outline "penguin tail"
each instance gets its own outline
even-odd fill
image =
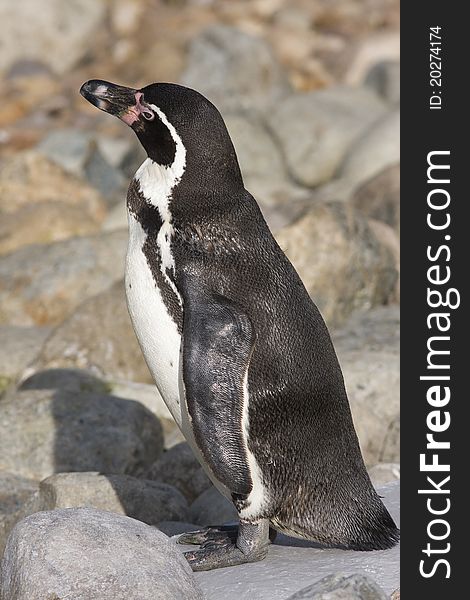
[[[400,537],[400,533],[388,511],[377,495],[376,496],[369,499],[371,503],[362,507],[361,510],[352,510],[351,505],[345,510],[332,515],[331,506],[329,512],[305,515],[300,519],[285,515],[278,515],[271,519],[273,526],[287,535],[316,542],[326,546],[358,551],[369,551],[390,549],[398,543]]]

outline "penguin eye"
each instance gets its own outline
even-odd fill
[[[144,118],[148,121],[152,121],[155,117],[155,114],[150,110],[146,108],[145,110],[142,110],[142,114]]]

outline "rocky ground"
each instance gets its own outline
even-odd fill
[[[235,143],[247,188],[254,194],[281,247],[287,252],[329,325],[344,374],[363,454],[376,486],[399,480],[399,81],[398,8],[397,0],[249,0],[108,0],[47,1],[39,12],[33,0],[0,4],[0,284],[0,558],[10,534],[1,569],[0,600],[120,598],[117,589],[133,589],[122,598],[237,598],[274,598],[276,572],[281,598],[384,599],[398,586],[396,553],[378,553],[376,563],[369,555],[276,545],[263,564],[193,576],[170,537],[191,527],[234,520],[235,510],[212,486],[183,439],[152,382],[133,333],[124,300],[123,273],[126,242],[125,188],[144,155],[129,129],[94,109],[77,94],[81,83],[94,77],[137,87],[158,80],[176,81],[199,89],[219,106]],[[384,490],[395,514],[398,508],[396,483]],[[93,556],[93,573],[107,576],[82,583]],[[82,569],[70,580],[70,568],[83,558]],[[93,587],[107,580],[106,591]]]

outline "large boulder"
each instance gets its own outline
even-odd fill
[[[302,589],[287,598],[287,600],[388,600],[387,596],[371,578],[362,574],[356,574],[348,576],[339,573],[330,575],[317,582]]]
[[[274,106],[267,117],[268,124],[273,134],[277,139],[283,154],[290,176],[300,184],[311,188],[331,179],[341,164],[352,142],[386,111],[385,105],[376,94],[365,88],[338,87],[304,94],[293,95]]]
[[[126,304],[124,284],[122,280],[95,296],[84,301],[71,316],[56,328],[48,338],[35,362],[31,367],[34,370],[61,368],[76,368],[89,370],[102,377],[106,377],[150,383],[152,380],[132,327]]]
[[[10,254],[0,258],[0,323],[7,323],[11,325],[57,324],[70,314],[84,300],[101,292],[123,277],[127,237],[127,231],[113,231],[95,236],[75,238],[43,246],[32,245],[21,248]]]
[[[142,475],[160,455],[163,448],[163,434],[158,419],[139,403],[111,396],[96,388],[87,378],[77,390],[53,388],[53,381],[48,389],[42,384],[37,384],[39,389],[8,390],[1,399],[0,442],[0,470],[11,471],[28,478],[42,479],[56,472],[83,471],[94,471]]]
[[[216,525],[220,525],[229,522],[238,520],[238,514],[233,503],[224,496],[212,485],[202,493],[191,505],[189,509],[189,519],[192,523],[196,523],[201,526]]]
[[[109,474],[105,475],[95,472],[79,472],[77,473],[61,473],[50,476],[41,482],[38,491],[28,499],[21,512],[23,516],[45,510],[52,510],[61,508],[90,507],[126,515],[154,526],[161,521],[172,520],[182,521],[187,517],[188,507],[186,500],[179,491],[170,485],[124,475]]]
[[[355,310],[367,310],[374,306],[385,304],[394,292],[397,275],[394,258],[389,250],[378,241],[364,217],[350,205],[339,202],[334,202],[327,204],[316,204],[300,219],[291,225],[279,231],[276,236],[278,242],[294,265],[308,290],[329,325],[337,325],[342,322]]]
[[[271,103],[277,101],[291,90],[286,75],[275,58],[269,45],[260,38],[252,36],[237,29],[224,25],[217,24],[210,27],[201,34],[193,39],[189,47],[188,64],[181,78],[182,84],[196,89],[209,98],[220,110],[225,111],[235,108],[263,109]]]
[[[89,508],[75,508],[36,513],[18,523],[9,538],[0,572],[0,600],[43,600],[47,599],[115,600],[120,598],[146,600],[203,600],[204,596],[185,559],[172,541],[157,529],[125,516]]]
[[[191,502],[211,486],[210,480],[206,474],[187,443],[180,443],[163,453],[161,457],[151,466],[146,476],[149,479],[166,483],[175,487]]]
[[[88,53],[90,39],[95,36],[105,17],[106,5],[102,0],[75,0],[71,3],[60,0],[49,0],[42,5],[40,11],[35,0],[23,0],[16,3],[0,2],[0,22],[9,25],[2,28],[2,35],[0,43],[0,72],[3,72],[20,60],[25,59],[40,61],[57,73],[63,75]]]

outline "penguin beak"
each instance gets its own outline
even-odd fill
[[[116,116],[130,126],[139,121],[142,114],[149,121],[153,116],[153,112],[143,101],[143,94],[138,90],[121,86],[108,82],[100,80],[89,80],[81,86],[80,93],[85,99],[98,108],[103,111]]]

